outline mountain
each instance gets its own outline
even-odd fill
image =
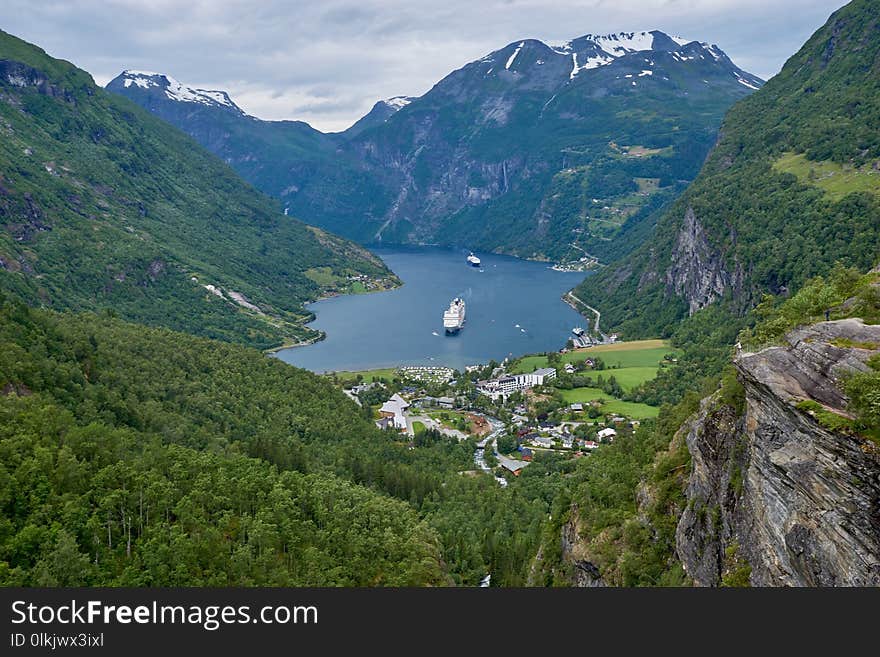
[[[725,119],[720,140],[695,183],[662,219],[646,245],[580,287],[577,294],[601,308],[603,322],[623,327],[630,335],[663,331],[672,334],[678,362],[630,399],[643,402],[646,395],[666,404],[656,420],[580,463],[571,478],[567,513],[557,515],[536,563],[536,579],[581,585],[830,586],[876,586],[880,581],[877,502],[880,486],[880,265],[861,274],[880,259],[877,162],[880,151],[877,92],[880,60],[880,22],[874,1],[856,0],[835,13],[764,88],[735,106]]]
[[[696,181],[661,220],[651,239],[631,256],[583,283],[577,295],[601,309],[606,326],[621,328],[629,335],[669,332],[679,318],[722,300],[738,314],[756,304],[764,293],[788,294],[813,276],[829,271],[837,260],[864,270],[876,261],[880,252],[880,83],[877,72],[880,61],[880,22],[875,3],[858,0],[839,10],[760,91],[735,105],[724,120],[718,143]]]
[[[373,107],[369,113],[357,121],[349,128],[342,133],[347,138],[351,138],[371,128],[377,127],[384,123],[395,113],[412,102],[415,98],[403,96],[398,96],[378,101]]]
[[[381,262],[360,247],[283,215],[279,205],[245,183],[229,168],[187,136],[127,100],[97,87],[88,74],[10,35],[0,32],[0,267],[0,285],[33,302],[59,309],[106,309],[132,320],[265,347],[315,336],[315,332],[302,326],[309,316],[302,303],[350,287],[354,275],[390,280],[390,274]],[[188,107],[199,106],[244,115],[222,92],[191,91],[166,78],[167,88]]]
[[[300,123],[259,121],[230,106],[204,101],[195,89],[182,96],[168,77],[125,72],[110,83],[107,89],[124,95],[176,125],[216,153],[261,190],[280,199],[291,212],[316,225],[363,242],[427,242],[476,247],[527,256],[578,259],[588,252],[606,260],[623,254],[652,224],[651,218],[695,176],[715,138],[721,118],[730,105],[762,86],[762,81],[736,67],[717,46],[677,38],[655,31],[599,36],[587,35],[561,45],[550,45],[532,39],[515,42],[449,74],[422,97],[379,102],[369,114],[345,132],[325,136]]]

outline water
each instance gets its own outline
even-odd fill
[[[466,264],[466,252],[436,248],[378,248],[373,251],[400,277],[404,285],[396,290],[371,294],[334,297],[309,305],[317,317],[311,326],[326,333],[328,338],[316,344],[279,351],[277,356],[286,362],[317,372],[371,369],[404,365],[443,365],[461,369],[465,366],[529,353],[556,350],[565,345],[573,327],[585,325],[585,320],[560,298],[583,279],[584,273],[555,272],[545,264],[510,257],[479,253],[483,265],[479,270]],[[466,324],[459,334],[450,337],[444,334],[441,315],[456,295],[466,301]]]

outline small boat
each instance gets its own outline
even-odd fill
[[[580,336],[584,335],[585,332],[583,328],[579,327],[575,327],[572,331],[573,334],[580,337]]]
[[[480,267],[481,263],[480,258],[476,256],[473,252],[470,252],[467,258],[467,263],[474,267]]]

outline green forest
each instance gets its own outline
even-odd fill
[[[0,31],[0,217],[0,283],[33,303],[57,309],[88,310],[108,308],[128,319],[264,348],[317,335],[302,324],[310,317],[301,304],[340,289],[316,284],[305,273],[313,267],[327,267],[344,280],[355,273],[394,280],[381,261],[364,249],[283,215],[278,204],[243,182],[231,169],[182,133],[127,100],[98,88],[86,72]],[[257,310],[236,301],[237,294]]]
[[[30,308],[7,295],[0,308],[0,503],[4,509],[0,533],[0,582],[9,585],[183,585],[475,585],[489,571],[498,585],[524,584],[551,504],[567,466],[548,456],[504,490],[490,477],[458,474],[473,467],[473,444],[426,436],[411,450],[407,439],[377,430],[370,418],[328,381],[248,348],[126,322],[106,314],[62,314]]]

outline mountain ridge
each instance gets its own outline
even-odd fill
[[[346,289],[346,280],[356,272],[382,278],[390,275],[380,261],[360,247],[283,215],[277,203],[261,194],[186,135],[127,100],[97,87],[89,74],[7,33],[0,32],[0,169],[0,276],[4,285],[29,302],[61,309],[86,310],[109,309],[128,319],[265,347],[316,337],[304,324],[311,317],[301,304],[332,291]],[[327,279],[309,271],[317,267],[330,267],[335,285],[314,282]]]
[[[835,12],[762,90],[733,106],[722,125],[719,139],[696,181],[660,220],[654,239],[624,260],[581,286],[578,296],[595,300],[609,323],[630,335],[668,333],[679,318],[726,299],[737,314],[755,305],[764,293],[788,294],[813,276],[828,272],[836,260],[863,270],[871,266],[880,254],[880,229],[877,179],[872,175],[880,160],[880,136],[875,99],[880,97],[880,85],[874,72],[880,61],[879,22],[869,3],[858,0]]]
[[[584,249],[607,261],[631,247],[629,238],[614,243],[618,234],[633,235],[693,177],[712,143],[723,112],[737,99],[752,92],[763,81],[735,66],[717,46],[671,37],[657,30],[596,37],[584,36],[554,47],[536,39],[519,40],[452,71],[423,95],[392,107],[383,100],[345,132],[322,133],[305,124],[290,125],[234,116],[224,108],[174,102],[129,82],[123,73],[107,85],[187,132],[234,167],[241,175],[308,222],[365,243],[436,243],[485,249],[541,259],[579,259]]]

